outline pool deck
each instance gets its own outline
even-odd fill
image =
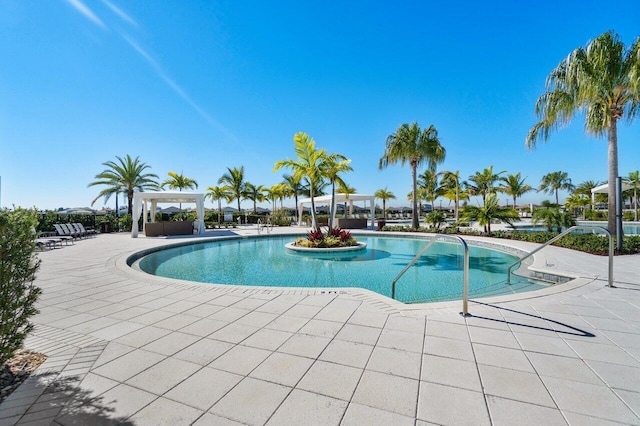
[[[43,289],[34,328],[24,347],[47,354],[48,360],[0,405],[0,425],[92,424],[165,425],[401,425],[460,424],[575,425],[640,424],[640,256],[615,257],[614,288],[607,287],[607,258],[547,246],[535,259],[535,267],[553,274],[570,274],[578,280],[539,292],[469,302],[469,317],[460,316],[461,301],[408,306],[360,289],[284,289],[206,285],[149,276],[126,267],[125,257],[134,252],[184,240],[180,238],[132,238],[127,234],[106,234],[38,254],[42,262],[36,283]],[[256,228],[209,231],[206,238],[233,234],[256,235]],[[499,240],[500,244],[528,251],[538,246],[528,243]],[[277,233],[305,230],[284,228]]]

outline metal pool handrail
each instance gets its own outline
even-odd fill
[[[428,244],[416,255],[394,279],[391,284],[391,295],[392,299],[395,299],[395,287],[397,282],[408,269],[417,262],[417,260],[439,239],[450,239],[461,243],[464,251],[463,258],[463,309],[461,315],[468,316],[468,288],[469,266],[469,251],[468,246],[465,240],[458,236],[450,235],[439,235],[432,238]]]
[[[541,246],[514,262],[508,267],[507,276],[507,284],[511,284],[511,270],[517,265],[534,254],[576,229],[600,230],[605,232],[609,236],[608,271],[608,283],[609,287],[613,287],[613,264],[614,248],[613,237],[611,233],[608,229],[601,227],[597,227],[580,225],[576,225],[569,228],[560,234],[546,242]]]
[[[266,223],[263,224],[262,220],[258,218],[257,223],[257,230],[259,235],[264,227],[265,228],[267,229],[267,232],[269,235],[273,226],[269,218],[268,220],[267,218]]]

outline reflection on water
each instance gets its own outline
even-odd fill
[[[374,261],[390,257],[391,253],[383,250],[373,249],[366,248],[368,249],[362,250],[327,252],[298,251],[288,250],[285,252],[289,255],[297,257],[302,261],[308,260],[313,261],[317,259],[339,261],[357,262],[364,261]]]

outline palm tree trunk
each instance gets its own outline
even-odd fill
[[[617,136],[617,118],[612,116],[609,128],[608,137],[608,215],[607,226],[609,231],[615,236],[616,232],[616,179],[618,175],[618,159]]]
[[[417,178],[416,174],[417,164],[411,164],[412,172],[412,187],[413,191],[412,196],[412,228],[417,229],[419,224],[418,219],[417,212],[418,214],[417,205]]]
[[[387,221],[386,220],[386,199],[383,199],[383,220]],[[346,202],[345,204],[345,209],[346,207]]]
[[[334,211],[335,199],[334,201],[335,195],[335,184],[333,180],[332,182],[332,186],[330,211],[330,215],[328,220],[328,224],[329,230],[333,229],[333,221]]]
[[[638,201],[637,190],[638,189],[634,188],[634,200],[635,214],[634,218],[637,223],[638,220]]]

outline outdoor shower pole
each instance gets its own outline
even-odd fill
[[[619,253],[622,251],[623,241],[623,226],[622,228],[623,217],[622,210],[623,212],[622,187],[622,179],[619,175],[616,179],[616,243],[616,247]]]

